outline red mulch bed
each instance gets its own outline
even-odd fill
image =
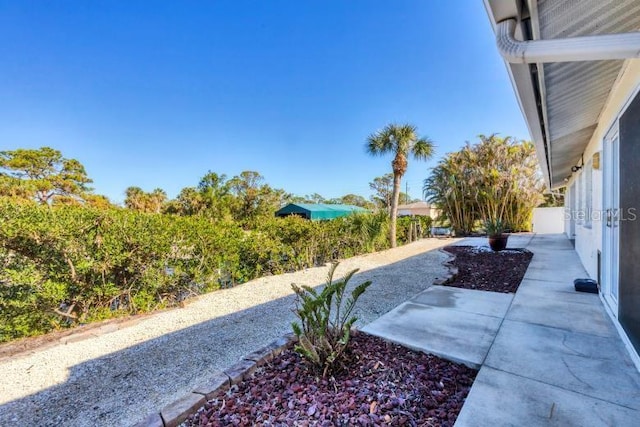
[[[491,251],[488,247],[460,246],[448,246],[443,249],[454,255],[455,259],[448,263],[457,268],[458,273],[444,285],[462,288],[508,293],[516,292],[524,276],[533,254],[525,249],[509,249],[498,252]]]
[[[185,422],[185,426],[251,426],[255,425],[274,426],[453,426],[477,373],[474,369],[406,348],[360,332],[353,335],[348,355],[349,364],[327,379],[318,378],[298,354],[291,349],[286,350],[271,362],[258,369],[252,377],[210,401],[200,411]]]

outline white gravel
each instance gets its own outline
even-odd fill
[[[185,307],[158,313],[117,331],[66,344],[59,344],[0,360],[0,426],[28,425],[33,426],[130,426],[190,391],[206,377],[229,366],[242,357],[290,331],[290,324],[295,318],[293,313],[294,299],[290,284],[323,285],[328,270],[327,266],[258,279],[234,288],[215,292],[198,297]],[[352,281],[353,285],[372,279],[373,284],[361,298],[358,305],[359,326],[369,323],[432,284],[435,278],[444,276],[446,269],[442,264],[448,256],[436,249],[452,243],[457,239],[424,239],[418,242],[383,252],[355,257],[343,261],[337,271],[339,276],[357,267],[361,271]]]

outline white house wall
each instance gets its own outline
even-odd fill
[[[640,86],[640,60],[629,60],[623,68],[621,74],[613,88],[606,103],[593,136],[584,152],[583,157],[585,166],[578,173],[573,173],[568,182],[565,203],[567,210],[567,219],[571,204],[571,188],[581,177],[585,173],[586,165],[596,152],[600,152],[600,170],[592,170],[592,207],[593,211],[591,227],[587,226],[584,222],[576,221],[575,226],[575,236],[571,237],[571,228],[569,219],[565,224],[568,237],[575,238],[575,248],[584,266],[591,278],[597,279],[597,252],[602,250],[603,206],[603,173],[602,168],[604,164],[603,153],[603,140],[608,131],[618,118],[620,113]],[[584,185],[577,185],[578,192],[584,192]],[[576,200],[583,200],[576,190],[575,194]],[[576,206],[580,212],[581,206]]]
[[[560,207],[544,207],[542,208],[536,208],[533,210],[532,221],[532,228],[534,233],[541,234],[553,234],[562,233],[565,231],[564,222],[564,208]]]

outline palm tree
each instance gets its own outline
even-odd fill
[[[474,144],[468,143],[459,151],[449,154],[441,160],[424,182],[423,191],[428,200],[436,205],[455,230],[456,235],[466,235],[471,233],[478,221],[501,221],[513,230],[527,230],[530,224],[530,218],[534,207],[541,203],[544,186],[535,154],[535,146],[530,142],[517,140],[511,137],[501,137],[493,134],[488,136],[479,135],[480,142]]]
[[[143,211],[145,208],[145,192],[139,187],[132,186],[127,188],[125,192],[126,197],[124,203],[127,208],[132,210]]]
[[[366,143],[366,149],[369,154],[374,156],[392,153],[394,157],[391,163],[393,172],[393,193],[391,202],[390,223],[390,241],[391,247],[396,247],[396,226],[397,210],[402,176],[405,174],[408,164],[408,158],[411,154],[415,159],[422,160],[428,160],[433,156],[434,150],[433,142],[427,138],[419,138],[417,135],[417,129],[414,125],[406,124],[399,125],[393,124],[389,124],[381,130],[369,136]]]

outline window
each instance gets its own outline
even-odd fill
[[[566,208],[568,211],[569,228],[568,233],[570,239],[575,239],[576,209],[577,211],[576,198],[576,182],[574,181],[570,186],[569,193],[568,202],[566,198],[565,200]]]
[[[580,174],[574,183],[576,191],[575,190],[576,197],[575,210],[574,215],[577,225],[583,225],[584,217],[584,208],[583,204],[584,200],[583,194],[584,180],[584,173],[580,173]]]
[[[591,229],[592,223],[592,173],[593,167],[591,159],[586,165],[583,175],[584,175],[585,183],[584,182],[585,196],[584,198],[585,202],[584,213],[585,219],[584,226]]]

